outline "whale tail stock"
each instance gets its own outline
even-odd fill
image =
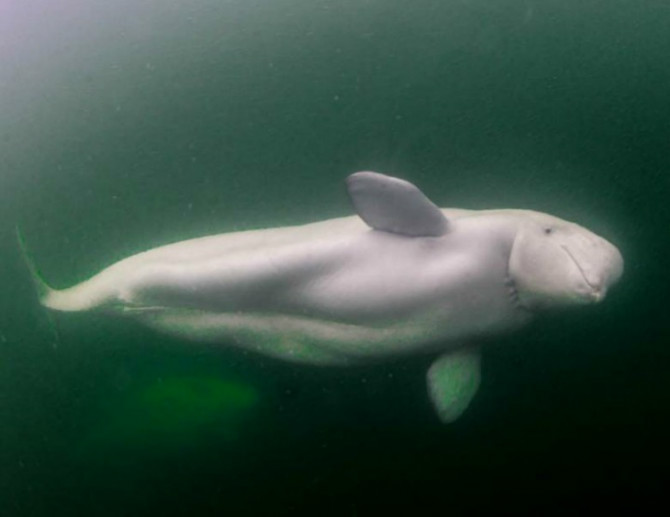
[[[19,247],[25,263],[29,271],[40,303],[45,307],[59,311],[71,312],[95,309],[103,305],[111,297],[109,289],[92,279],[80,283],[69,288],[59,289],[52,288],[43,278],[35,264],[27,247],[20,228],[16,226],[16,233]]]

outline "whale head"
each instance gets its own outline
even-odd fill
[[[509,275],[515,286],[522,306],[532,309],[599,302],[604,298],[609,288],[618,281],[623,272],[623,259],[618,249],[608,241],[583,227],[550,215],[531,211],[523,211],[520,218],[520,224],[515,237],[509,260]]]

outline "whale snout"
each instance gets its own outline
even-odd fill
[[[610,287],[617,283],[623,274],[624,264],[623,258],[618,248],[603,238],[593,235],[591,239],[586,240],[575,246],[562,246],[580,271],[584,284],[577,290],[580,297],[586,303],[598,303],[604,299]]]

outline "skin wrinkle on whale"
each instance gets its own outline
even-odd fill
[[[43,305],[58,311],[99,310],[131,318],[160,331],[194,341],[227,344],[288,361],[319,365],[349,365],[411,354],[432,354],[436,357],[427,374],[428,392],[441,421],[452,422],[465,410],[476,393],[480,380],[478,338],[518,329],[544,309],[599,302],[623,274],[623,259],[615,246],[581,226],[550,215],[528,210],[508,209],[477,211],[436,207],[413,183],[369,171],[348,176],[347,190],[357,215],[302,225],[208,236],[171,244],[133,255],[112,265],[86,281],[66,289],[54,290],[41,279],[18,237]]]

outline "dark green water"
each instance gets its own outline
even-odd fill
[[[0,275],[0,514],[7,517],[78,515],[372,515],[394,509],[421,516],[435,507],[447,516],[482,512],[550,514],[603,505],[636,506],[662,497],[670,451],[670,366],[668,310],[670,227],[670,6],[666,1],[488,0],[395,1],[271,0],[110,2],[26,1],[17,7],[0,7]],[[37,304],[14,240],[14,226],[20,223],[45,276],[58,286],[68,285],[129,254],[163,243],[211,233],[305,222],[351,213],[342,185],[345,175],[365,168],[414,180],[441,206],[533,208],[577,221],[616,242],[626,259],[626,275],[602,305],[546,317],[517,334],[494,340],[484,357],[482,389],[464,417],[449,427],[437,422],[424,391],[424,358],[349,370],[302,367],[163,337],[131,323],[92,315],[55,315],[51,322]]]

